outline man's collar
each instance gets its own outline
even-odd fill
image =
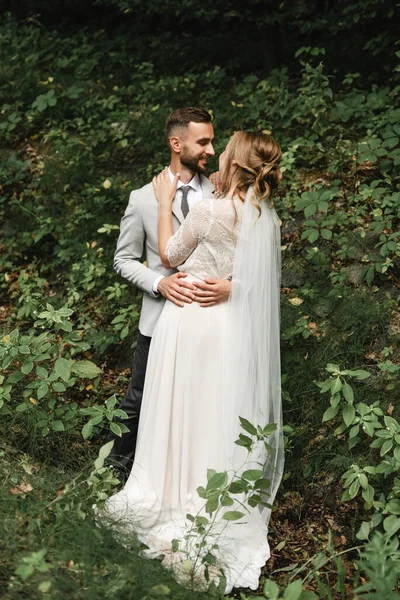
[[[190,182],[186,185],[189,185],[196,191],[202,192],[202,188],[200,179],[200,175],[196,172],[195,174]],[[173,181],[174,177],[174,176],[171,171],[170,167],[168,167],[168,171],[171,182]],[[177,189],[185,185],[180,180],[178,180]]]

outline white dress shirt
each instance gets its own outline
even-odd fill
[[[177,194],[182,195],[182,193],[178,191],[182,186],[189,185],[191,188],[188,193],[187,201],[188,199],[189,211],[200,199],[201,201],[203,197],[201,183],[199,175],[196,173],[188,184],[185,184],[178,180],[177,187]],[[159,283],[164,276],[160,275],[155,281],[153,285],[153,292],[158,294],[158,287]],[[173,173],[171,171],[170,167],[168,167],[168,170],[171,182],[173,181],[174,177]]]

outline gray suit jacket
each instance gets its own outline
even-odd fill
[[[153,293],[153,284],[160,275],[168,276],[176,271],[175,269],[167,269],[162,265],[158,251],[158,205],[151,182],[140,189],[131,192],[128,205],[120,224],[120,233],[114,258],[114,267],[117,273],[145,292],[143,298],[139,327],[140,332],[144,335],[151,337],[165,301],[161,295]],[[184,219],[179,201],[176,197],[172,204],[173,220],[173,230],[177,230]],[[213,187],[210,181],[206,177],[201,175],[200,178],[204,200],[212,197]],[[147,266],[139,261],[145,253]]]

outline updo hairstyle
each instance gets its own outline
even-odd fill
[[[260,203],[268,200],[269,207],[273,207],[272,194],[277,187],[282,177],[279,165],[282,155],[280,147],[272,136],[259,132],[238,131],[231,138],[226,148],[225,166],[221,174],[222,195],[226,195],[229,191],[230,195],[237,195],[243,202],[249,186],[254,185],[254,191],[251,200],[261,214]]]

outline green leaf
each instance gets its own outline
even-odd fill
[[[386,441],[385,441],[381,448],[380,453],[381,456],[383,456],[389,452],[392,448],[393,447],[393,443],[392,440],[388,440]]]
[[[264,596],[270,600],[278,600],[279,594],[279,588],[277,584],[273,581],[271,580],[267,580],[264,584],[263,590],[264,594]]]
[[[308,237],[308,240],[311,244],[315,242],[319,238],[319,234],[318,230],[314,229],[313,229]]]
[[[332,238],[332,231],[328,229],[321,229],[321,235],[324,239],[328,240]]]
[[[344,407],[343,412],[343,419],[347,427],[348,427],[353,423],[355,416],[355,409],[353,405],[349,404]]]
[[[55,371],[59,377],[65,381],[69,381],[71,373],[69,363],[70,362],[63,358],[58,358],[55,363]]]
[[[246,432],[252,434],[250,435],[255,435],[257,434],[257,430],[255,426],[251,424],[248,420],[242,417],[239,417],[239,421],[240,419],[241,426]]]
[[[257,469],[251,469],[243,472],[242,477],[245,479],[249,481],[254,481],[258,480],[263,477],[264,473],[263,470]]]
[[[22,373],[27,374],[28,374],[32,371],[33,367],[33,361],[29,359],[27,359],[22,365],[21,369]]]
[[[47,379],[48,377],[48,371],[46,368],[39,366],[37,366],[36,369],[36,373],[39,378],[43,379]]]
[[[202,559],[202,562],[205,563],[213,565],[215,564],[217,559],[216,558],[212,553],[208,552]]]
[[[384,419],[384,421],[387,427],[390,431],[392,434],[397,433],[400,427],[398,422],[393,418],[389,416],[385,416]]]
[[[368,480],[367,476],[363,473],[362,472],[359,476],[359,481],[361,486],[364,490],[367,488],[368,484]]]
[[[78,375],[84,378],[90,379],[94,378],[104,372],[91,361],[84,360],[82,361],[77,361],[72,365],[71,370]]]
[[[400,528],[400,518],[396,517],[395,515],[391,515],[387,517],[386,517],[383,522],[384,529],[390,537],[394,535]]]
[[[361,540],[367,540],[369,537],[370,532],[371,528],[371,523],[364,521],[363,521],[359,530],[356,535],[357,538]]]
[[[270,490],[270,480],[263,477],[257,480],[254,485],[254,488],[258,490],[262,490],[266,491]]]
[[[262,430],[262,432],[264,436],[269,436],[273,434],[277,429],[277,424],[275,423],[268,423]]]
[[[371,485],[367,485],[367,487],[363,490],[362,494],[363,498],[367,504],[371,504],[373,500],[374,494],[374,489]]]
[[[246,483],[239,480],[237,481],[233,481],[230,485],[228,489],[229,492],[233,494],[237,494],[245,492],[247,488],[246,487]]]
[[[302,592],[302,580],[297,580],[289,584],[284,593],[283,598],[285,600],[299,600],[300,596]]]
[[[353,404],[354,399],[354,395],[352,387],[346,382],[345,383],[341,391],[344,397],[349,404]]]
[[[241,446],[248,448],[250,448],[253,442],[253,440],[249,437],[243,434],[239,434],[239,439],[235,441],[235,444]]]
[[[52,387],[55,392],[65,392],[66,390],[66,388],[63,383],[57,381],[52,383]]]
[[[220,489],[221,487],[225,487],[228,481],[228,476],[226,472],[222,472],[220,473],[216,473],[208,480],[206,488],[207,490],[208,491]]]
[[[120,425],[112,422],[111,424],[110,422],[110,428],[112,432],[116,435],[120,437],[122,437],[122,433]]]
[[[351,485],[350,486],[348,491],[349,495],[349,498],[352,499],[356,496],[358,492],[360,487],[360,483],[358,479],[355,479]]]
[[[82,435],[84,439],[87,439],[92,435],[93,431],[93,425],[89,422],[84,425],[82,429]]]
[[[238,511],[228,511],[224,513],[222,517],[224,520],[233,521],[238,520],[244,516],[246,514],[245,513]]]
[[[336,377],[331,387],[331,391],[332,395],[333,395],[341,391],[342,387],[342,382],[340,378],[341,377]]]
[[[120,338],[121,340],[126,338],[128,336],[130,328],[129,325],[126,325],[121,329],[120,334]]]
[[[19,352],[22,354],[30,354],[30,350],[29,346],[25,345],[22,345],[18,347]]]
[[[15,384],[22,380],[24,377],[24,373],[20,371],[16,371],[10,375],[7,379],[7,383],[11,384]]]
[[[104,417],[103,414],[99,414],[90,419],[90,422],[93,424],[91,425],[96,425],[100,424],[103,420]]]
[[[94,463],[95,469],[98,470],[103,467],[105,459],[108,457],[114,445],[114,440],[111,440],[102,446],[99,451],[98,456]]]
[[[367,371],[363,370],[356,370],[352,371],[348,371],[349,374],[359,380],[362,380],[367,378],[370,377],[371,374]]]
[[[38,589],[41,593],[47,593],[50,589],[52,585],[52,583],[50,580],[47,580],[43,581],[39,584]]]
[[[339,410],[339,406],[333,407],[335,406],[330,406],[324,413],[323,415],[322,422],[324,422],[328,421],[332,419],[337,415]]]
[[[114,395],[108,398],[105,403],[108,409],[113,409],[115,406],[117,402],[117,398],[115,394]]]
[[[45,382],[44,382],[38,387],[37,392],[37,396],[38,400],[39,400],[45,396],[48,392],[49,391],[49,387],[47,383]]]
[[[60,420],[54,420],[51,424],[51,428],[55,431],[65,431],[65,427],[62,421]]]

